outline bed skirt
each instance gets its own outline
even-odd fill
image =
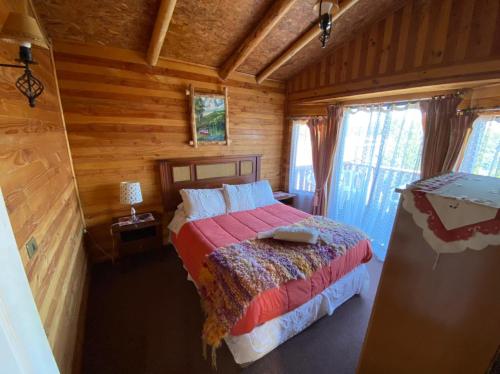
[[[249,333],[237,336],[229,336],[224,339],[233,356],[236,363],[242,366],[248,365],[264,356],[283,343],[304,330],[316,321],[327,315],[332,315],[337,308],[352,297],[368,289],[370,280],[365,264],[361,264],[317,295],[306,303],[287,313],[271,320],[255,328]],[[187,274],[187,279],[197,287],[196,284],[183,264]],[[177,248],[171,243],[174,248],[178,254]]]
[[[357,267],[309,301],[293,310],[279,317],[273,319],[255,328],[249,333],[237,336],[229,336],[225,338],[226,343],[234,358],[236,363],[244,366],[256,361],[286,341],[304,330],[316,321],[327,315],[332,315],[337,308],[352,297],[369,288],[369,276],[366,267],[363,263]]]

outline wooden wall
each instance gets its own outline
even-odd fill
[[[438,84],[495,78],[500,78],[500,1],[493,0],[409,0],[402,8],[373,24],[339,47],[331,54],[305,69],[288,81],[288,93],[291,101],[309,101],[321,98],[339,98],[372,92]]]
[[[83,222],[79,208],[74,177],[72,173],[67,143],[49,51],[34,47],[34,57],[40,63],[33,68],[35,76],[42,79],[46,90],[38,100],[35,108],[30,108],[26,99],[15,89],[15,81],[23,72],[17,69],[0,68],[0,186],[4,194],[9,215],[20,253],[40,316],[61,373],[71,373],[80,308],[87,270],[87,260],[82,245]],[[18,54],[18,46],[0,42],[0,62],[13,63]],[[33,236],[38,244],[38,250],[32,258],[28,258],[25,244]]]
[[[494,84],[490,85],[487,85],[480,87],[471,90],[470,95],[469,101],[467,106],[475,108],[500,108],[500,84]]]
[[[157,67],[151,68],[144,63],[144,57],[139,53],[126,50],[61,43],[56,43],[56,64],[71,149],[85,217],[94,241],[107,252],[111,247],[109,228],[112,217],[127,214],[130,208],[119,203],[119,182],[126,180],[137,180],[141,182],[144,202],[137,207],[139,211],[162,210],[159,173],[156,160],[183,157],[225,155],[262,154],[262,177],[270,180],[273,188],[280,188],[284,121],[284,84],[271,81],[261,86],[256,85],[253,77],[241,74],[237,74],[225,83],[229,88],[229,115],[231,146],[201,146],[195,149],[189,145],[191,137],[185,90],[192,83],[196,88],[213,90],[222,88],[216,70],[198,65],[194,65],[161,59]],[[96,245],[92,245],[91,251],[95,260],[104,257]]]

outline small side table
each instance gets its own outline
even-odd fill
[[[287,205],[294,206],[294,202],[295,200],[296,194],[284,192],[282,191],[274,191],[273,194],[275,199]]]
[[[114,256],[119,258],[125,255],[147,251],[161,250],[162,246],[162,228],[161,215],[157,212],[151,212],[155,220],[126,224],[118,224],[120,217],[113,218],[113,224],[111,230],[113,239],[114,251]],[[138,214],[139,218],[142,214]]]

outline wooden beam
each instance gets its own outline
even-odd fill
[[[500,80],[500,59],[487,61],[463,64],[451,66],[432,66],[427,69],[421,69],[417,71],[388,75],[375,79],[371,78],[332,85],[321,88],[315,88],[303,91],[291,93],[287,96],[289,101],[302,103],[309,102],[315,102],[349,96],[356,96],[369,93],[393,90],[412,88],[416,89],[416,87],[441,85],[453,83],[476,82],[480,81],[484,84]]]
[[[285,51],[260,73],[258,74],[256,79],[259,84],[265,80],[273,73],[289,60],[309,43],[320,35],[321,31],[316,22],[312,27],[308,30]],[[332,16],[332,22],[334,22],[353,6],[361,0],[346,0],[341,3],[339,11]]]
[[[290,9],[297,0],[277,0],[274,3],[260,21],[256,28],[249,34],[234,53],[226,60],[221,69],[219,74],[222,79],[227,79],[231,73],[237,69],[246,59],[250,54],[262,41]]]
[[[174,10],[177,0],[162,0],[157,16],[152,36],[148,50],[147,55],[147,60],[150,65],[154,66],[157,64],[160,53],[163,46],[166,35]]]

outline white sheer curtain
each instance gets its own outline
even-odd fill
[[[481,116],[476,119],[473,125],[471,134],[468,141],[462,162],[460,166],[459,170],[463,172],[500,178],[500,116]]]
[[[296,194],[295,205],[298,209],[308,212],[312,212],[312,203],[315,187],[315,182],[312,164],[312,155],[310,133],[305,120],[293,120],[290,161],[289,184],[289,192]]]
[[[409,183],[419,178],[423,138],[421,113],[418,104],[393,105],[346,108],[332,175],[328,212],[328,216],[337,221],[343,222],[361,228],[371,239],[375,255],[382,261],[385,257],[400,195],[394,191],[396,187]]]

